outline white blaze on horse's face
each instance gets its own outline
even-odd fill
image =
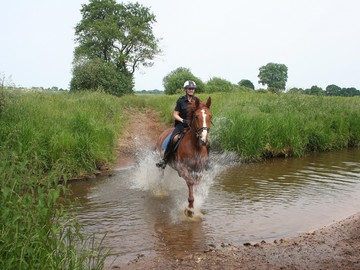
[[[201,138],[200,138],[203,143],[206,144],[207,140],[207,135],[208,133],[206,121],[207,113],[206,115],[205,109],[202,109],[201,111],[203,119],[203,123],[202,126],[203,128],[201,134]]]

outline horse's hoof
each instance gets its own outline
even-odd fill
[[[189,217],[193,217],[194,215],[194,209],[192,208],[186,207],[184,211],[185,216]]]

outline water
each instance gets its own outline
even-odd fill
[[[146,153],[140,157],[138,165],[116,171],[112,177],[101,177],[97,179],[72,183],[73,199],[79,200],[80,204],[77,209],[79,221],[83,224],[85,233],[106,234],[104,245],[112,248],[113,253],[117,255],[116,262],[127,262],[143,254],[147,256],[156,255],[171,257],[181,256],[209,249],[209,245],[233,244],[240,245],[246,242],[259,242],[263,240],[269,241],[294,235],[324,226],[358,212],[360,205],[360,149],[318,154],[299,159],[277,159],[255,164],[232,163],[233,156],[212,154],[212,169],[205,174],[200,184],[195,191],[195,209],[197,218],[190,220],[184,217],[183,211],[187,203],[187,187],[184,180],[178,177],[176,172],[168,167],[163,174],[153,165],[158,158],[152,153]]]

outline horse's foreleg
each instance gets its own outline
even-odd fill
[[[194,207],[194,202],[193,187],[194,186],[193,181],[187,181],[188,188],[189,192],[188,199],[189,204],[188,207],[189,208],[193,209]]]
[[[178,171],[180,176],[185,179],[186,183],[188,187],[188,203],[189,203],[184,212],[186,216],[192,217],[194,213],[194,196],[193,192],[194,180],[192,179],[188,170],[185,166],[181,166]]]
[[[193,194],[194,181],[192,178],[188,177],[185,179],[188,187],[188,206],[185,210],[185,215],[191,217],[194,215],[194,192]]]

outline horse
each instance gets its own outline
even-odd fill
[[[180,141],[176,150],[169,158],[168,165],[172,168],[177,171],[178,175],[184,179],[188,187],[188,204],[183,213],[190,218],[194,215],[194,199],[193,188],[200,180],[204,171],[208,165],[209,159],[209,134],[212,116],[210,111],[211,97],[209,97],[205,103],[201,101],[197,98],[193,103],[189,104],[188,111],[189,127],[185,129],[185,133]],[[161,155],[164,141],[170,136],[174,129],[173,127],[164,131],[159,137],[156,144],[156,149]]]

